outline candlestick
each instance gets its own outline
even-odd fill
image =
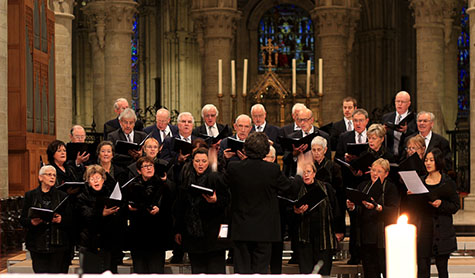
[[[218,62],[218,97],[222,97],[223,96],[222,87],[222,59],[219,59]]]
[[[323,59],[321,58],[320,57],[318,61],[319,63],[319,75],[318,92],[319,96],[323,96]]]
[[[310,85],[311,69],[311,60],[307,60],[307,73],[306,90],[306,96],[309,97],[310,97]]]
[[[242,96],[245,97],[246,97],[247,93],[247,77],[248,63],[248,59],[244,59],[243,75],[243,79]]]
[[[296,95],[296,59],[292,59],[292,93],[295,98]]]
[[[386,254],[387,276],[389,278],[396,278],[401,277],[414,278],[417,276],[416,245],[416,226],[407,223],[407,215],[402,215],[398,220],[397,224],[390,225],[386,227]]]
[[[235,97],[236,95],[236,84],[235,67],[235,60],[231,60],[231,96]]]

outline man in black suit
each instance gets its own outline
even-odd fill
[[[277,138],[280,132],[278,127],[271,125],[266,122],[266,112],[265,107],[261,104],[256,104],[252,106],[250,111],[253,123],[252,127],[251,132],[264,132],[272,142],[271,144],[273,145],[277,152],[277,155],[282,155],[283,153],[281,146],[277,142]]]
[[[104,138],[108,138],[108,134],[111,132],[116,130],[120,128],[121,126],[119,122],[119,116],[125,109],[129,108],[128,100],[124,98],[120,98],[115,101],[114,106],[114,112],[117,114],[117,118],[110,120],[104,124]],[[134,127],[134,129],[138,131],[142,131],[143,129],[143,124],[140,120],[136,120]]]
[[[280,220],[277,196],[290,189],[290,182],[282,173],[278,165],[262,160],[269,152],[270,144],[266,135],[261,132],[256,132],[249,135],[244,144],[244,151],[248,158],[241,161],[229,162],[224,179],[225,184],[229,186],[232,198],[231,205],[231,238],[234,243],[234,273],[248,274],[255,273],[267,274],[271,256],[272,243],[281,241]]]
[[[247,138],[252,128],[251,119],[248,115],[242,114],[237,117],[233,126],[236,132],[231,138],[237,139],[244,142]],[[228,148],[228,138],[223,138],[225,139],[221,140],[218,156],[219,162],[222,164],[226,164],[230,161],[237,161],[245,159],[246,157],[242,151],[232,152],[230,148]]]
[[[170,111],[165,108],[160,108],[156,113],[156,124],[145,128],[144,132],[148,134],[152,133],[152,137],[153,137],[158,141],[161,146],[167,137],[175,137],[178,133],[178,127],[170,124]]]
[[[339,135],[347,131],[352,131],[354,128],[352,120],[352,115],[355,109],[357,109],[357,100],[351,97],[347,97],[343,99],[342,105],[342,109],[344,117],[343,119],[333,124],[330,134],[331,138],[331,150],[335,152],[338,142]]]
[[[425,140],[426,149],[426,153],[435,148],[439,148],[445,155],[445,159],[446,169],[448,170],[452,169],[452,155],[450,147],[449,141],[442,136],[432,131],[435,115],[430,112],[422,111],[417,114],[417,128],[420,134]],[[406,141],[411,137],[416,135],[416,133],[406,139]]]
[[[218,136],[221,131],[225,128],[225,125],[217,123],[217,119],[219,112],[215,105],[211,104],[207,104],[203,106],[201,111],[201,115],[204,121],[204,124],[194,128],[192,134],[198,137],[201,135],[205,135],[214,137]],[[228,134],[229,136],[232,134]]]
[[[354,156],[347,153],[347,143],[363,143],[367,142],[366,127],[369,121],[367,110],[361,109],[357,109],[353,112],[352,121],[354,125],[354,130],[342,133],[339,137],[335,157],[343,161],[349,162],[355,158]],[[357,235],[357,217],[355,213],[349,213],[350,219],[350,238],[349,251],[351,257],[347,264],[359,264],[361,259],[359,250],[356,239]],[[356,176],[346,167],[342,167],[342,174],[344,187],[356,188],[361,181],[363,180],[362,175]]]
[[[302,129],[291,134],[287,137],[294,138],[301,138],[311,134],[315,133],[323,137],[328,141],[330,141],[330,137],[328,133],[318,129],[314,124],[314,118],[312,110],[305,108],[299,112],[296,121]],[[283,158],[284,166],[284,173],[288,176],[294,176],[296,172],[297,164],[297,158],[300,154],[311,150],[311,146],[304,144],[297,148],[294,148],[292,152],[286,151]],[[324,155],[329,159],[331,159],[331,152],[328,152]]]
[[[118,140],[132,142],[139,144],[144,140],[147,134],[141,131],[134,130],[135,123],[137,119],[134,111],[130,108],[126,108],[119,116],[120,128],[108,134],[107,140],[111,141],[115,145]],[[118,155],[120,154],[114,156],[114,161],[120,165],[126,167],[135,160],[137,160],[142,154],[142,150],[137,151],[133,150],[129,150],[129,155]]]
[[[386,138],[385,142],[388,150],[392,152],[397,161],[399,156],[403,151],[405,139],[406,138],[417,132],[416,119],[410,121],[406,124],[402,125],[399,130],[394,130],[387,128]],[[401,91],[396,94],[395,101],[395,105],[396,111],[385,114],[382,118],[383,124],[390,122],[396,124],[397,124],[409,115],[409,113],[414,113],[409,111],[409,108],[411,104],[410,95],[407,91]]]
[[[174,138],[176,138],[192,143],[197,137],[192,134],[193,127],[194,123],[194,119],[193,115],[189,112],[183,112],[178,115],[177,121],[178,129],[178,133],[173,137],[169,137],[165,138],[162,149],[160,158],[167,160],[171,163],[175,163],[182,164],[187,160],[190,154],[183,155],[181,152],[177,153],[174,149]]]
[[[299,113],[304,109],[306,109],[306,106],[302,103],[297,103],[293,105],[292,110],[292,117],[294,122],[290,124],[283,126],[280,130],[280,136],[285,137],[289,137],[289,135],[301,129],[299,125],[296,120]]]

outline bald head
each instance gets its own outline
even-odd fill
[[[81,125],[75,125],[71,128],[70,133],[70,139],[72,143],[84,143],[86,138],[86,133],[84,129]]]

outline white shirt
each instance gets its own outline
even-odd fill
[[[134,130],[132,130],[131,133],[127,134],[126,135],[124,131],[124,133],[126,137],[127,142],[134,142]]]
[[[265,128],[266,124],[266,122],[264,122],[261,126],[260,124],[261,129],[259,130],[258,131],[258,127],[259,126],[255,125],[255,131],[259,132],[263,132]]]
[[[189,137],[183,137],[180,133],[180,137],[181,139],[190,143],[192,142],[191,138],[191,134]]]
[[[301,129],[294,121],[294,129],[292,130],[296,131],[301,130]]]
[[[343,117],[345,123],[345,127],[346,131],[350,131],[355,129],[354,128],[352,120],[348,120],[348,119],[344,117],[344,119]],[[348,123],[351,122],[351,129],[348,129]]]
[[[216,122],[215,122],[213,126],[208,126],[208,125],[205,124],[208,137],[209,136],[211,136],[216,137],[219,133],[219,132]],[[210,127],[213,127],[214,131],[215,129],[216,135],[212,134],[210,129],[212,128]]]
[[[423,135],[424,139],[425,137],[425,141],[426,151],[427,151],[432,135],[432,131],[430,131],[427,136],[424,137]]]
[[[161,141],[163,142],[165,140],[166,136],[172,136],[171,131],[169,126],[167,125],[165,129],[163,130],[159,130],[160,132]]]
[[[362,136],[361,141],[362,139],[362,143],[366,143],[367,141],[367,131],[366,128],[361,134]],[[355,142],[358,143],[358,140],[359,134],[355,129]]]
[[[308,131],[310,132],[306,132],[302,130],[302,133],[303,137],[304,137],[310,134],[314,133],[314,126],[312,126],[310,130]]]

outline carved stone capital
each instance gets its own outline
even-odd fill
[[[208,9],[192,10],[191,14],[195,24],[198,33],[202,31],[203,39],[234,39],[234,35],[236,30],[237,22],[240,19],[241,13],[235,9],[229,8],[210,8]]]
[[[137,12],[136,6],[139,5],[135,2],[130,0],[131,1],[108,1],[106,10],[107,14],[106,21],[106,30],[111,31],[123,33],[128,33],[132,34],[132,27],[134,16]]]
[[[447,7],[447,2],[439,0],[411,0],[409,7],[414,11],[415,23],[415,28],[424,27],[433,27],[444,28],[443,21],[446,12],[445,10]]]
[[[103,49],[105,44],[105,25],[107,16],[106,7],[105,3],[99,1],[97,2],[92,2],[83,8],[82,9],[87,18],[87,22],[88,28],[90,33],[94,35],[97,38],[89,38],[89,42],[93,45],[96,41],[100,49]]]
[[[73,0],[51,0],[53,1],[49,1],[49,8],[54,11],[55,15],[55,17],[63,17],[70,18],[72,21],[74,18],[73,11],[74,9],[75,1]]]

